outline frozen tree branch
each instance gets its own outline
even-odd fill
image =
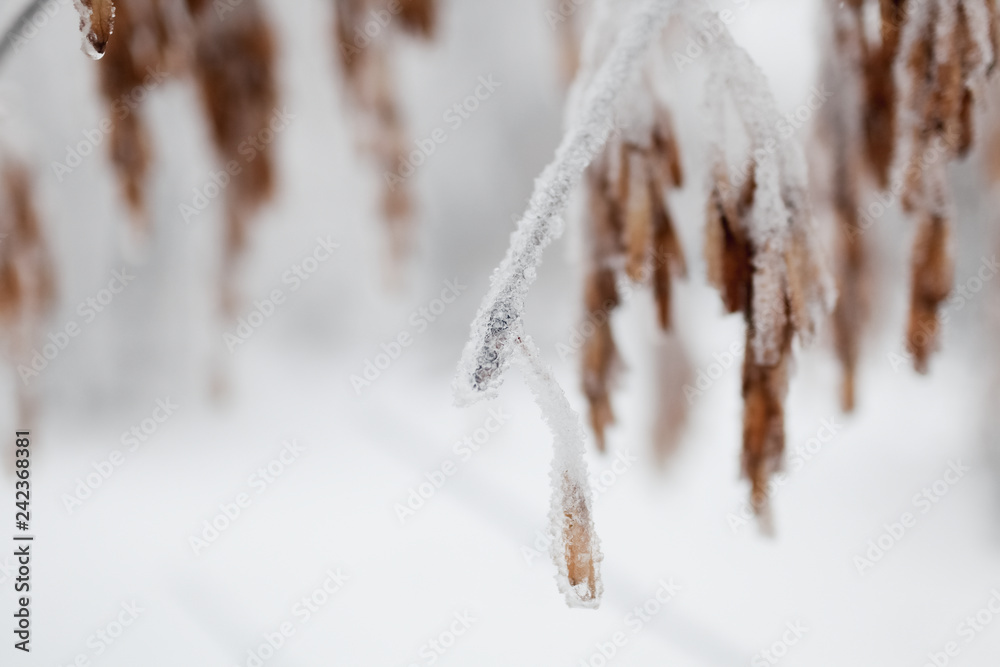
[[[469,404],[481,398],[495,396],[502,381],[502,374],[510,364],[512,332],[521,320],[526,293],[535,276],[545,247],[562,233],[561,216],[575,187],[580,183],[583,172],[605,144],[612,124],[615,102],[647,51],[654,37],[660,33],[671,13],[674,0],[645,0],[632,15],[628,23],[618,36],[611,51],[582,95],[579,112],[570,116],[570,126],[556,152],[556,156],[537,180],[527,211],[519,222],[506,256],[492,277],[491,286],[472,325],[472,335],[464,350],[454,388],[459,404]]]

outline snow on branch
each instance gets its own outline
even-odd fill
[[[511,237],[509,250],[491,279],[491,286],[471,326],[471,338],[465,347],[454,387],[457,401],[461,404],[470,404],[480,399],[495,396],[512,355],[512,334],[522,317],[525,297],[540,264],[544,248],[562,233],[561,216],[585,169],[605,145],[612,124],[615,102],[647,52],[651,43],[665,25],[674,5],[673,0],[645,0],[632,15],[626,26],[619,34],[607,58],[597,70],[592,81],[581,95],[580,112],[570,115],[570,125],[551,162],[537,180],[528,208]]]
[[[586,462],[584,458],[584,433],[579,416],[571,407],[564,393],[541,358],[540,353],[528,335],[516,335],[518,358],[525,368],[525,378],[553,434],[553,461],[550,475],[552,490],[550,513],[551,554],[558,570],[557,583],[570,607],[598,608],[603,589],[598,567],[602,557],[592,518],[592,499]]]
[[[614,7],[635,6],[622,23],[607,1],[595,10],[582,69],[574,83],[567,112],[568,127],[552,161],[537,180],[528,208],[512,235],[509,250],[491,278],[491,286],[473,322],[453,386],[459,405],[495,397],[515,350],[526,365],[527,379],[554,435],[551,518],[559,586],[571,606],[597,607],[602,590],[597,566],[601,557],[593,524],[581,422],[522,328],[524,301],[547,245],[561,234],[563,211],[589,165],[603,153],[616,120],[628,134],[621,145],[634,148],[616,180],[634,186],[616,193],[623,210],[638,212],[625,230],[626,269],[633,280],[640,278],[649,253],[651,203],[661,202],[666,185],[680,186],[680,164],[667,122],[657,122],[657,107],[639,86],[650,46],[676,12],[693,24],[708,18],[723,28],[714,43],[709,95],[710,110],[717,119],[706,245],[710,281],[718,286],[729,311],[743,313],[747,323],[747,356],[744,366],[744,426],[743,467],[758,500],[770,473],[779,465],[784,443],[784,407],[793,336],[808,340],[832,305],[834,289],[818,248],[808,205],[804,157],[797,143],[779,140],[780,116],[764,75],[703,2],[660,0],[617,1]],[[749,140],[749,172],[733,187],[725,157],[723,104],[730,97]],[[656,144],[667,169],[655,161],[642,170],[642,147]],[[669,224],[661,244],[667,256],[683,256]],[[669,324],[667,294],[658,294],[663,327]],[[648,175],[663,172],[649,188]],[[634,184],[622,174],[635,175]]]

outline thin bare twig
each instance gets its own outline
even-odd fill
[[[0,38],[0,65],[10,52],[14,45],[18,35],[22,30],[39,11],[43,3],[50,0],[31,0],[14,22],[9,29],[5,31],[2,38]]]

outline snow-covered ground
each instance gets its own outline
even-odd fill
[[[214,166],[190,82],[167,82],[148,108],[160,159],[154,174],[155,232],[130,285],[38,378],[46,400],[33,436],[34,634],[30,658],[3,646],[0,664],[129,666],[510,665],[836,666],[849,665],[993,665],[1000,650],[1000,576],[997,473],[982,423],[997,408],[984,398],[991,365],[980,322],[999,285],[991,283],[953,320],[928,378],[892,363],[904,321],[905,266],[912,230],[896,212],[871,232],[884,245],[882,298],[859,378],[859,410],[847,418],[837,409],[838,369],[824,337],[799,357],[788,404],[788,473],[774,496],[775,538],[764,537],[744,514],[747,484],[739,479],[739,364],[731,365],[694,400],[681,448],[664,470],[654,465],[652,448],[655,329],[651,297],[640,292],[614,321],[628,370],[615,400],[620,423],[611,430],[607,455],[587,454],[596,478],[595,521],[603,552],[604,601],[599,611],[566,609],[545,549],[552,439],[525,384],[513,371],[495,403],[454,408],[449,386],[469,325],[533,183],[558,141],[563,93],[555,44],[540,1],[446,1],[439,40],[429,47],[405,43],[399,55],[401,93],[414,138],[430,135],[447,109],[492,73],[502,85],[418,170],[420,244],[402,288],[384,287],[374,166],[355,157],[329,46],[331,7],[323,0],[268,1],[280,39],[283,102],[296,119],[277,142],[283,192],[259,220],[245,268],[245,312],[277,287],[288,299],[231,355],[212,312],[220,208],[186,226],[176,210]],[[49,166],[102,117],[91,64],[77,47],[76,16],[68,3],[0,72],[3,138],[23,145],[33,161],[60,282],[59,328],[124,265],[124,211],[102,150],[59,183]],[[704,174],[701,92],[683,74],[671,94],[690,180],[671,200],[692,273],[678,288],[674,317],[696,373],[708,369],[743,333],[738,317],[722,317],[718,296],[705,283],[700,250]],[[768,72],[783,110],[795,109],[809,94],[817,67],[815,1],[735,2],[733,32]],[[578,239],[574,229],[550,250],[526,306],[526,324],[579,411],[577,358],[558,355],[579,317]],[[970,201],[960,225],[959,281],[977,269],[991,220]],[[297,291],[280,280],[328,235],[340,246]],[[413,340],[372,383],[357,390],[350,380],[403,332]],[[3,614],[13,610],[12,558],[5,547],[0,562]],[[458,295],[433,321],[420,312],[449,288]],[[217,367],[229,380],[222,398],[210,398],[210,378]],[[9,476],[0,485],[0,498],[14,498]],[[956,175],[967,183],[976,172],[965,166]],[[124,436],[134,426],[145,440]]]

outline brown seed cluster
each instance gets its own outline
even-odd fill
[[[400,8],[401,27],[414,34],[430,40],[433,35],[436,23],[437,4],[435,0],[398,0]]]
[[[938,345],[938,308],[952,288],[953,262],[950,253],[950,195],[946,181],[945,166],[952,159],[964,157],[971,148],[974,136],[973,121],[974,87],[977,73],[991,70],[996,60],[996,3],[972,0],[947,3],[940,0],[913,17],[915,37],[903,57],[910,85],[907,106],[915,120],[909,130],[911,148],[905,171],[903,208],[918,219],[918,226],[911,266],[911,302],[906,337],[908,351],[913,355],[916,371],[927,372],[929,356]],[[977,8],[988,22],[986,45],[975,38]]]
[[[832,314],[832,326],[835,350],[842,369],[841,404],[843,411],[852,411],[855,405],[855,377],[860,355],[862,335],[869,319],[871,282],[868,243],[863,235],[859,213],[862,193],[888,183],[895,146],[896,112],[896,88],[892,65],[898,48],[901,18],[897,13],[902,3],[882,3],[882,45],[871,45],[865,35],[861,1],[854,1],[848,7],[829,1],[830,34],[822,76],[825,85],[833,91],[832,99],[821,110],[817,126],[819,142],[824,150],[817,152],[822,166],[818,199],[828,206],[837,230],[834,249],[838,298]]]
[[[216,153],[223,164],[237,159],[240,167],[226,187],[226,231],[224,239],[221,299],[223,312],[230,313],[235,309],[233,278],[236,263],[245,246],[248,226],[259,207],[273,196],[275,176],[272,152],[257,151],[251,161],[238,154],[242,143],[267,131],[277,107],[278,97],[274,68],[276,55],[273,33],[258,0],[245,0],[220,12],[209,0],[117,0],[115,39],[108,45],[107,54],[99,66],[101,89],[109,108],[112,126],[109,147],[121,188],[134,220],[144,229],[148,227],[146,196],[148,173],[153,159],[150,135],[144,119],[143,102],[167,75],[192,74],[197,84]]]
[[[938,309],[951,290],[953,263],[950,253],[951,204],[946,172],[948,163],[967,154],[974,143],[973,113],[976,96],[995,61],[997,38],[996,4],[991,0],[878,0],[878,41],[867,38],[865,9],[875,0],[850,0],[847,5],[829,0],[833,29],[831,59],[850,72],[827,73],[838,99],[851,98],[857,84],[859,102],[853,106],[834,100],[823,115],[823,130],[832,164],[827,196],[841,234],[837,246],[839,300],[833,317],[836,348],[844,373],[842,404],[847,411],[854,407],[854,376],[859,354],[860,335],[868,316],[871,286],[867,256],[869,252],[859,224],[860,201],[865,192],[890,189],[901,198],[903,210],[917,220],[917,232],[911,263],[910,309],[905,340],[917,371],[926,373],[930,355],[939,343]],[[900,175],[891,179],[892,167],[899,166]]]
[[[8,161],[0,170],[0,321],[7,332],[28,322],[37,322],[52,303],[54,295],[54,272],[32,196],[30,175],[23,166]]]
[[[874,44],[865,37],[864,14],[865,0],[850,0],[849,5],[854,15],[861,60],[863,79],[863,125],[865,154],[872,174],[879,188],[887,188],[894,156],[897,118],[896,111],[898,95],[894,72],[894,66],[898,52],[908,0],[878,0],[879,10],[879,42]]]
[[[742,182],[733,184],[725,164],[720,160],[713,169],[713,180],[707,207],[707,220],[705,250],[709,282],[718,289],[727,312],[742,312],[746,323],[746,341],[741,390],[744,404],[742,472],[751,482],[751,497],[755,511],[762,512],[766,509],[766,483],[772,473],[779,467],[784,447],[784,399],[787,392],[788,367],[792,333],[788,299],[784,300],[785,318],[777,362],[769,364],[758,363],[752,347],[755,322],[754,282],[756,249],[750,237],[750,219],[757,187],[755,166],[752,162]]]
[[[260,146],[261,137],[274,132],[268,127],[277,112],[278,95],[275,71],[275,46],[272,31],[258,0],[244,0],[232,13],[220,18],[210,3],[203,0],[188,0],[195,26],[193,73],[198,84],[217,154],[223,163],[238,159],[240,168],[226,189],[227,220],[224,244],[222,301],[223,311],[229,313],[235,310],[235,290],[233,284],[235,265],[245,247],[249,224],[260,206],[273,196],[275,185],[274,152],[270,150],[255,151],[252,160],[239,155],[240,146],[254,138]]]
[[[404,125],[393,78],[392,53],[393,36],[396,28],[429,39],[434,33],[437,4],[435,0],[397,0],[395,13],[390,13],[383,4],[370,0],[335,0],[336,17],[335,36],[345,88],[356,118],[358,147],[375,158],[380,172],[394,175],[401,156],[409,150],[409,138]],[[389,230],[389,254],[394,263],[407,255],[411,246],[411,224],[413,213],[413,196],[406,181],[383,179],[381,211]],[[389,17],[384,26],[373,18],[378,11]],[[367,33],[365,28],[376,24],[381,27],[375,36]]]
[[[111,160],[133,219],[143,229],[148,227],[146,200],[147,177],[152,160],[151,141],[144,117],[142,101],[146,98],[149,88],[159,82],[161,74],[173,60],[172,54],[178,30],[171,22],[168,10],[171,0],[119,0],[115,13],[116,37],[108,46],[105,56],[98,68],[101,91],[108,105],[111,127],[109,147]]]
[[[678,147],[670,115],[664,107],[658,107],[651,130],[644,141],[613,139],[586,172],[591,236],[591,268],[586,279],[584,294],[586,317],[595,330],[585,341],[583,348],[583,389],[590,405],[590,419],[600,450],[605,450],[605,428],[615,421],[609,395],[620,365],[610,322],[611,313],[620,303],[616,282],[622,274],[637,285],[651,282],[661,328],[669,331],[671,324],[671,288],[673,279],[686,273],[685,260],[665,199],[666,190],[683,186],[683,174]]]
[[[55,279],[53,265],[32,196],[32,180],[26,168],[10,160],[0,162],[0,329],[5,347],[14,364],[27,363],[37,339],[42,333],[43,321],[54,301]],[[31,424],[33,411],[32,399],[24,383],[17,381],[18,418],[20,423]]]
[[[735,184],[725,161],[720,153],[712,170],[712,184],[708,201],[705,251],[709,281],[719,290],[725,309],[731,313],[742,312],[746,325],[746,341],[742,380],[744,407],[742,470],[751,483],[751,501],[756,512],[765,513],[767,509],[767,483],[771,475],[780,468],[784,445],[784,402],[787,395],[793,337],[809,338],[815,327],[814,305],[826,302],[823,270],[811,232],[808,211],[794,186],[785,183],[779,190],[788,218],[776,233],[763,235],[753,233],[761,185],[758,181],[759,165],[749,160],[745,176]]]

